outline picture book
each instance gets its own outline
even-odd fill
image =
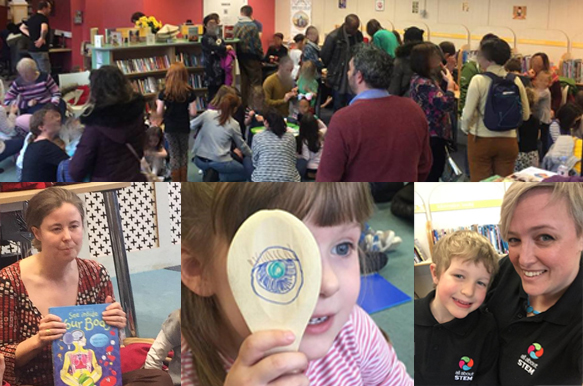
[[[105,323],[101,316],[108,304],[95,304],[66,307],[55,307],[49,309],[49,313],[60,317],[66,325],[67,331],[61,339],[53,341],[52,346],[54,381],[55,386],[122,386],[119,334],[118,329]]]

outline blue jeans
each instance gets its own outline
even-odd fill
[[[49,54],[48,52],[29,52],[29,53],[32,58],[36,63],[39,70],[39,71],[44,72],[50,75],[51,75],[51,65],[50,61]]]
[[[204,172],[208,169],[215,169],[219,174],[219,178],[221,182],[230,182],[247,181],[249,177],[244,165],[237,161],[233,160],[225,162],[219,162],[208,160],[204,160],[199,157],[195,157],[194,162],[198,168]],[[246,157],[244,158],[250,161],[250,157]]]
[[[4,151],[0,154],[0,162],[11,156],[16,154],[22,149],[24,142],[24,138],[20,137],[18,138],[11,139],[4,141],[5,145],[6,146]]]

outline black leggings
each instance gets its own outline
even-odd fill
[[[430,142],[433,158],[433,162],[431,170],[429,175],[426,180],[428,182],[438,182],[443,173],[445,165],[446,159],[446,153],[445,146],[447,146],[447,142],[445,139],[437,137],[431,137]]]

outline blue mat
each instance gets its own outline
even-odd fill
[[[362,308],[369,314],[381,311],[407,302],[411,301],[411,297],[400,290],[385,279],[380,274],[376,273],[365,276],[361,276],[361,288],[359,297],[357,301],[358,305]]]

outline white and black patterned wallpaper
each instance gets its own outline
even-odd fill
[[[181,183],[168,183],[169,207],[170,214],[171,236],[171,240],[172,244],[179,244],[181,239]]]
[[[122,189],[117,192],[126,251],[128,252],[154,248],[159,246],[157,223],[155,192],[154,186],[150,183],[133,183],[130,187]],[[103,193],[86,193],[86,213],[90,253],[92,257],[107,256],[112,254],[111,244],[104,203]]]

